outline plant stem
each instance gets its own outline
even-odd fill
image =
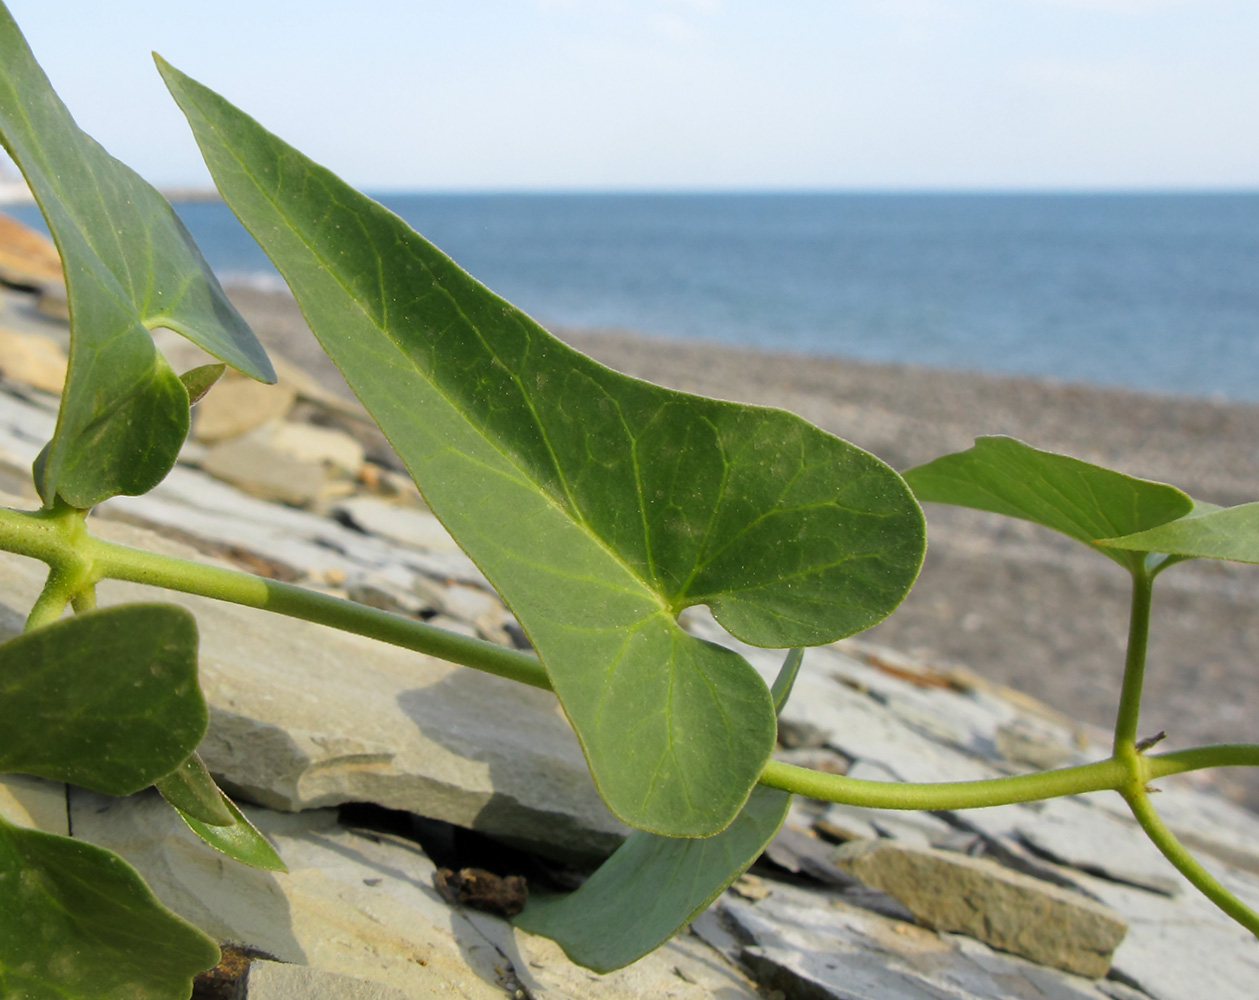
[[[765,766],[760,778],[762,784],[814,798],[873,808],[913,810],[957,810],[1007,804],[1115,788],[1127,779],[1127,769],[1119,762],[1110,759],[1086,765],[1038,773],[964,782],[904,783],[857,779],[807,769],[773,760]]]
[[[902,783],[850,778],[775,761],[768,762],[760,778],[760,783],[813,798],[872,808],[919,810],[955,810],[1008,804],[1104,790],[1121,790],[1131,782],[1131,765],[1113,758],[1095,763],[1025,775],[952,783]],[[1259,744],[1223,744],[1140,757],[1142,780],[1213,767],[1259,765]]]
[[[457,663],[549,691],[550,683],[543,665],[535,656],[431,626],[423,622],[289,584],[225,568],[211,566],[133,548],[90,537],[79,544],[101,577],[134,582],[200,595],[321,624]]]
[[[1136,747],[1144,673],[1147,652],[1153,582],[1153,576],[1142,562],[1130,565],[1133,581],[1128,642],[1122,688],[1115,727],[1114,755],[1135,765],[1137,753]]]
[[[1162,854],[1201,892],[1225,913],[1255,935],[1259,937],[1259,914],[1241,902],[1197,861],[1169,830],[1153,808],[1144,789],[1133,792],[1121,791],[1137,821]]]

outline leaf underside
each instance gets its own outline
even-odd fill
[[[0,819],[0,968],[0,996],[39,1000],[97,1000],[104,997],[125,997],[129,1000],[167,1000],[191,995],[193,976],[217,963],[220,952],[213,941],[164,907],[127,863],[109,851],[81,841],[13,826]]]
[[[286,872],[287,867],[276,850],[261,832],[257,830],[235,803],[225,794],[220,792],[221,800],[232,821],[230,825],[211,825],[176,807],[185,823],[202,841],[222,853],[248,866],[264,870]]]
[[[865,629],[890,613],[915,579],[925,542],[921,513],[901,478],[874,457],[786,412],[689,396],[620,375],[563,345],[521,312],[483,287],[397,218],[288,146],[212,92],[159,61],[168,85],[185,112],[221,193],[284,275],[315,334],[403,459],[431,508],[498,589],[528,634],[583,747],[596,784],[612,811],[633,826],[670,835],[705,836],[721,830],[738,814],[774,744],[774,711],[766,686],[742,657],[682,632],[676,615],[688,605],[707,604],[726,629],[751,644],[772,647],[819,644]]]
[[[224,797],[200,756],[194,751],[178,767],[154,783],[156,788],[165,800],[182,815],[212,826],[231,826],[235,820],[224,801]]]
[[[192,615],[180,607],[160,604],[129,604],[84,613],[20,635],[0,646],[0,762],[0,772],[18,772],[76,784],[108,794],[125,795],[141,790],[177,767],[195,749],[207,729],[208,713],[197,682],[197,631]]]
[[[1193,510],[1193,500],[1174,486],[1136,478],[1067,456],[1037,449],[1008,436],[979,437],[971,449],[944,456],[906,471],[903,475],[920,501],[944,503],[1003,514],[1037,523],[1084,542],[1128,568],[1136,556],[1098,546],[1098,540],[1139,532],[1184,517]]]
[[[650,953],[698,915],[756,860],[784,822],[792,799],[789,793],[763,786],[755,789],[738,817],[719,835],[702,839],[667,838],[641,831],[635,832],[578,890],[564,896],[532,900],[514,923],[524,930],[554,939],[574,962],[601,973],[620,968]]]
[[[1259,564],[1259,503],[1250,503],[1230,508],[1215,508],[1128,536],[1100,540],[1098,545],[1115,549],[1158,552],[1186,558],[1201,557]]]
[[[79,129],[43,74],[7,9],[0,5],[0,140],[23,173],[45,217],[63,261],[71,320],[69,364],[55,435],[39,468],[36,486],[46,506],[58,495],[81,510],[113,495],[144,493],[162,479],[173,463],[188,429],[188,395],[176,374],[156,350],[148,330],[160,326],[172,328],[231,365],[262,381],[276,380],[262,347],[228,300],[180,220],[162,196]]]

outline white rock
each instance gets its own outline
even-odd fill
[[[354,438],[342,431],[310,424],[282,420],[271,426],[268,442],[272,448],[301,462],[323,464],[340,475],[352,478],[358,475],[364,461],[364,451],[362,445]]]
[[[234,438],[266,423],[284,417],[296,399],[296,391],[292,386],[281,383],[267,385],[230,371],[216,383],[194,408],[192,433],[197,440],[210,444]]]
[[[412,505],[404,505],[371,496],[358,496],[338,502],[334,508],[334,513],[349,520],[362,531],[432,552],[447,552],[460,551],[457,544],[434,515],[427,511]]]
[[[276,501],[298,507],[309,506],[324,497],[329,478],[327,471],[320,462],[302,460],[273,446],[270,428],[264,425],[253,432],[216,443],[208,449],[201,461],[203,471],[235,486],[260,499]]]
[[[408,994],[392,986],[300,965],[258,959],[250,962],[237,990],[236,1000],[413,1000],[415,993]]]

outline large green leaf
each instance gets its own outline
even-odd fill
[[[208,713],[197,682],[197,634],[194,618],[185,610],[169,604],[131,604],[85,613],[20,635],[0,647],[0,772],[14,771],[72,783],[117,796],[138,791],[174,769],[194,750],[207,729]]]
[[[1200,503],[1193,515],[1126,536],[1102,539],[1097,543],[1106,548],[1125,550],[1152,551],[1183,557],[1203,557],[1259,564],[1259,502],[1223,509]]]
[[[1060,454],[1039,450],[1010,437],[979,437],[971,449],[941,457],[903,473],[918,499],[980,509],[1039,523],[1092,546],[1128,568],[1138,556],[1097,546],[1097,540],[1138,532],[1181,518],[1193,509],[1193,500],[1175,487],[1130,476]]]
[[[739,816],[723,832],[707,839],[678,839],[637,831],[576,891],[566,895],[531,899],[515,923],[524,930],[554,939],[574,962],[601,973],[623,967],[654,950],[697,916],[755,861],[784,822],[792,798],[789,793],[766,787],[756,788]]]
[[[191,995],[193,976],[217,963],[220,951],[212,940],[165,908],[126,862],[109,851],[77,840],[19,828],[0,820],[0,985],[0,997],[28,1000],[180,1000]]]
[[[63,259],[72,329],[68,374],[55,434],[35,484],[47,505],[58,495],[82,510],[112,495],[145,493],[169,471],[188,429],[188,396],[179,379],[156,350],[147,330],[160,326],[175,329],[211,353],[257,379],[274,382],[275,374],[260,345],[224,294],[182,223],[162,196],[79,129],[43,74],[7,9],[0,5],[0,140],[21,169],[43,213]]]
[[[738,813],[774,744],[774,711],[765,685],[742,657],[683,633],[676,616],[687,605],[708,604],[724,627],[751,644],[778,647],[824,643],[873,625],[898,605],[917,574],[924,543],[921,513],[901,479],[875,458],[785,412],[693,397],[619,375],[568,348],[461,270],[397,218],[291,148],[210,91],[162,63],[167,83],[187,116],[222,194],[287,279],[312,328],[407,465],[433,511],[502,593],[536,648],[583,747],[598,789],[614,812],[631,825],[671,835],[702,836],[720,831]]]

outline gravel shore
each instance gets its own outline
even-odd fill
[[[702,343],[664,341],[620,332],[558,331],[567,342],[618,370],[692,392],[789,409],[903,469],[968,445],[980,434],[1009,434],[1035,445],[1177,485],[1200,499],[1231,506],[1259,497],[1259,405],[1160,396],[1034,379],[778,354]],[[1071,541],[1024,522],[934,505],[928,509],[929,551],[919,582],[900,610],[865,636],[940,664],[959,664],[1030,694],[1076,719],[1110,728],[1120,689],[1128,596],[1127,577],[1115,564]],[[1156,590],[1142,735],[1166,731],[1168,750],[1201,742],[1255,741],[1259,688],[1253,677],[1259,655],[1259,567],[1200,561],[1177,566],[1162,577]],[[287,296],[239,288],[231,294],[264,343],[334,388],[347,391]],[[1259,775],[1219,774],[1216,781],[1233,796],[1259,809]]]

